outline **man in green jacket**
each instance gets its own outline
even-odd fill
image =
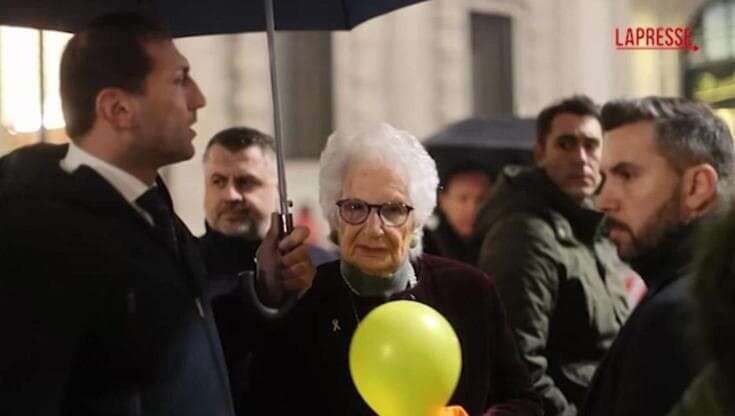
[[[537,119],[537,141],[534,152],[537,166],[529,169],[507,168],[501,176],[496,189],[481,210],[477,222],[477,232],[484,237],[478,265],[493,278],[505,304],[518,346],[531,373],[535,389],[543,397],[546,415],[576,415],[583,402],[595,370],[628,315],[628,306],[619,270],[620,262],[611,243],[602,237],[600,227],[603,216],[592,208],[591,198],[601,183],[599,168],[603,142],[598,108],[587,96],[575,96],[543,109]]]

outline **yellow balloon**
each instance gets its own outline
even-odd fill
[[[439,313],[427,305],[411,301],[395,301],[381,305],[369,313],[358,326],[351,341],[349,356],[350,371],[357,390],[374,411],[381,416],[419,416],[436,415],[451,397],[457,384],[461,369],[461,351],[459,341],[449,322]]]

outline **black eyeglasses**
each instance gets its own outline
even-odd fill
[[[392,227],[399,227],[406,223],[410,213],[414,208],[403,203],[397,202],[392,202],[380,204],[371,204],[359,199],[342,199],[335,204],[339,207],[340,217],[346,222],[353,225],[358,225],[364,223],[368,218],[372,210],[375,209],[384,225]]]

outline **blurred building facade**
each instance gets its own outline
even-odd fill
[[[683,77],[683,90],[685,96],[698,99],[709,103],[715,108],[719,115],[725,119],[731,127],[735,124],[735,0],[723,0],[714,2],[709,2],[692,17],[689,24],[693,29],[697,43],[701,48],[701,53],[688,54],[682,59]]]
[[[278,33],[277,47],[286,151],[288,158],[288,188],[296,206],[310,205],[319,219],[316,159],[330,132],[337,129],[353,130],[383,120],[423,138],[451,122],[473,116],[486,117],[509,115],[531,117],[552,101],[574,93],[586,93],[600,103],[612,98],[656,94],[674,95],[695,94],[685,88],[685,72],[693,70],[686,52],[667,50],[616,50],[613,33],[616,28],[694,25],[701,20],[703,7],[730,1],[716,0],[432,0],[371,20],[348,33]],[[207,105],[199,114],[197,145],[199,156],[209,137],[220,129],[242,123],[272,133],[273,128],[266,40],[262,33],[233,36],[214,36],[177,40],[177,44],[192,64],[192,73],[207,96]],[[165,170],[164,174],[171,184],[178,212],[196,233],[203,230],[203,183],[200,156]],[[0,132],[0,153],[14,146],[7,131]],[[320,223],[320,235],[326,235],[326,224]],[[727,35],[735,44],[735,30]],[[11,65],[11,60],[3,60],[0,65]],[[5,43],[0,34],[0,52]]]

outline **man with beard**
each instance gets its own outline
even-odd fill
[[[644,99],[613,101],[601,109],[606,143],[601,166],[605,179],[598,198],[598,205],[607,216],[607,230],[621,257],[631,261],[634,268],[646,281],[648,292],[623,328],[595,376],[583,415],[665,415],[680,397],[701,366],[688,333],[692,318],[688,271],[694,248],[693,230],[706,219],[713,217],[726,200],[725,189],[731,178],[734,159],[733,141],[727,126],[703,104],[676,98],[649,97]]]
[[[243,320],[248,319],[240,312],[244,306],[238,292],[232,290],[232,276],[246,270],[254,270],[256,252],[271,224],[271,216],[276,210],[278,197],[275,149],[273,139],[260,131],[245,127],[234,127],[222,131],[213,136],[208,143],[203,158],[205,177],[205,222],[206,232],[198,241],[205,261],[213,292],[213,310],[229,371],[230,382],[237,414],[246,414],[247,372],[253,338],[242,332]],[[309,256],[316,265],[335,259],[330,253],[317,247],[309,246]],[[259,319],[252,315],[253,322],[248,326],[258,325]]]
[[[208,143],[203,158],[205,178],[205,234],[199,239],[205,254],[208,270],[215,273],[235,273],[252,268],[256,250],[271,225],[271,216],[277,209],[278,196],[275,149],[273,138],[257,130],[246,127],[232,127],[215,134]],[[334,260],[334,255],[318,247],[309,246],[309,253],[315,265]]]
[[[603,143],[598,109],[588,97],[575,96],[545,108],[537,117],[537,141],[534,152],[538,167],[525,170],[504,170],[492,194],[478,216],[478,233],[484,237],[478,265],[494,279],[507,310],[516,340],[531,374],[535,391],[542,396],[546,415],[576,415],[583,402],[596,368],[611,344],[628,314],[628,307],[614,247],[598,233],[603,215],[592,209],[591,197],[600,184],[599,166]]]
[[[270,214],[276,211],[277,201],[277,193],[273,144],[271,138],[256,130],[243,127],[223,130],[210,139],[203,156],[203,163],[205,178],[205,195],[204,204],[206,220],[205,224],[206,232],[200,239],[201,246],[205,251],[208,271],[218,273],[235,273],[254,267],[253,258],[258,245],[270,223]]]

